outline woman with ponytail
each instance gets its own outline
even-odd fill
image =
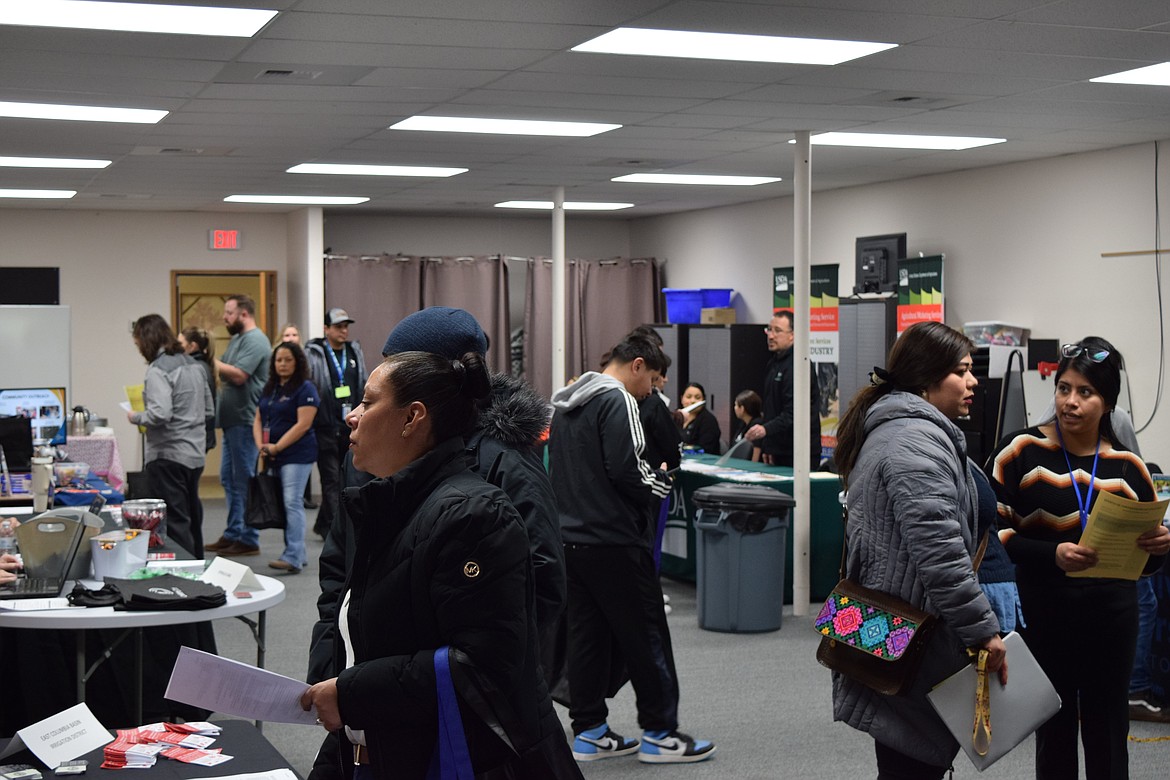
[[[336,618],[334,666],[340,673],[309,688],[300,701],[330,733],[316,759],[310,780],[427,778],[438,738],[435,651],[445,646],[472,765],[476,777],[580,778],[539,669],[534,613],[533,572],[524,523],[503,492],[468,470],[463,437],[474,429],[480,401],[489,397],[489,375],[481,355],[467,352],[459,361],[424,352],[402,352],[389,356],[368,378],[361,401],[347,416],[354,467],[376,477],[363,486],[344,490],[343,502],[356,534],[355,552]]]
[[[968,412],[976,382],[971,372],[973,344],[962,334],[938,322],[918,323],[905,330],[891,349],[884,368],[875,368],[870,386],[857,393],[839,425],[835,455],[846,491],[848,512],[846,569],[849,577],[864,586],[895,596],[937,616],[937,626],[910,692],[897,696],[886,696],[836,672],[833,676],[834,718],[870,734],[874,741],[879,778],[942,778],[960,747],[925,698],[931,687],[966,664],[968,647],[989,650],[988,668],[1006,682],[1005,651],[996,617],[975,578],[973,561],[985,530],[980,527],[978,470],[968,466],[964,435],[952,421]]]

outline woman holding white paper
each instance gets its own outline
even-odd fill
[[[1127,779],[1128,684],[1134,656],[1138,619],[1135,582],[1125,580],[1066,575],[1091,569],[1097,562],[1097,551],[1078,543],[1097,497],[1103,490],[1136,501],[1154,501],[1154,487],[1142,459],[1125,449],[1112,429],[1111,416],[1119,394],[1122,359],[1112,343],[1095,336],[1063,346],[1055,380],[1055,418],[1049,422],[1008,436],[1000,443],[987,468],[999,503],[1000,538],[1016,566],[1018,589],[1026,623],[1022,634],[1063,701],[1061,711],[1037,731],[1036,778],[1076,778],[1078,774],[1078,724],[1084,749],[1086,778]],[[1160,526],[1139,536],[1137,546],[1151,556],[1144,572],[1155,572],[1170,549],[1170,531]]]
[[[721,431],[718,420],[708,407],[705,389],[699,383],[691,383],[685,388],[680,400],[680,409],[683,415],[681,434],[683,447],[701,449],[705,454],[721,455]]]

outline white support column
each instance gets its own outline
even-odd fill
[[[795,340],[794,345],[793,419],[794,431],[794,497],[796,504],[793,515],[793,614],[800,616],[808,614],[811,595],[810,528],[811,507],[810,472],[810,406],[809,402],[811,365],[809,357],[810,251],[811,217],[811,157],[810,134],[807,130],[795,133],[793,221],[794,253],[793,291]]]
[[[552,374],[551,390],[554,392],[564,386],[566,379],[566,273],[564,199],[564,187],[557,187],[554,191],[552,217]]]
[[[298,323],[301,329],[303,341],[323,335],[323,323],[325,308],[323,270],[324,266],[323,211],[322,207],[308,207],[290,214],[287,221],[287,238],[288,252],[286,284],[286,295],[284,320]]]

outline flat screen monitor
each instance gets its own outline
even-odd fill
[[[64,444],[67,426],[68,408],[66,404],[65,388],[20,388],[18,389],[0,389],[0,415],[24,417],[30,421],[32,441],[44,440],[54,444]],[[9,464],[10,468],[17,468],[13,464]]]
[[[857,238],[855,246],[855,282],[854,293],[879,293],[895,291],[897,286],[897,261],[907,257],[907,234],[902,233]]]

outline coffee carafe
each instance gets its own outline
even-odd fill
[[[76,406],[73,408],[68,433],[69,436],[83,436],[87,435],[86,427],[90,414],[83,406]]]

